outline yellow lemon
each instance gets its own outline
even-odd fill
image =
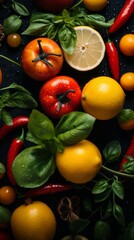
[[[75,48],[73,54],[69,54],[65,52],[64,51],[64,56],[67,63],[73,68],[80,71],[87,71],[93,69],[99,65],[103,59],[104,58],[105,50],[105,45],[103,40],[99,32],[98,32],[92,28],[87,26],[78,26],[74,28],[76,32],[77,39]]]
[[[101,10],[107,5],[108,1],[106,0],[83,0],[83,4],[84,4],[86,8],[92,11],[100,11]]]
[[[125,94],[122,88],[119,83],[115,80],[109,77],[105,76],[101,76],[91,80],[86,84],[82,90],[82,97],[81,101],[84,111],[88,113],[97,119],[102,120],[106,120],[110,119],[114,117],[120,112],[124,105],[125,98]]]
[[[58,152],[56,155],[56,164],[57,168],[60,173],[65,179],[74,183],[85,183],[92,180],[96,175],[99,171],[102,165],[102,157],[100,152],[98,148],[95,144],[90,141],[86,140],[83,140],[78,143],[74,145],[65,147],[63,152],[61,153]]]

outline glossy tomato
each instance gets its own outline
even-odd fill
[[[38,7],[42,10],[44,10],[48,12],[54,13],[58,13],[62,12],[63,9],[68,9],[72,5],[74,0],[53,0],[55,1],[51,0],[35,0],[36,3]]]
[[[53,78],[45,83],[42,87],[39,93],[39,97],[41,105],[45,113],[49,116],[53,118],[59,118],[63,116],[63,115],[75,110],[78,109],[79,106],[81,101],[81,90],[79,85],[76,80],[70,77],[66,76],[57,76]]]
[[[60,71],[63,65],[63,60],[64,62],[62,50],[58,44],[54,41],[48,38],[42,38],[44,37],[40,38],[37,38],[29,42],[25,47],[22,52],[21,61],[21,65],[24,72],[30,77],[35,80],[41,81],[45,81],[57,75]]]

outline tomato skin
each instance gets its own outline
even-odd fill
[[[63,115],[75,110],[79,107],[81,100],[81,91],[80,87],[75,79],[72,78],[67,76],[56,76],[45,83],[42,87],[39,93],[39,97],[41,105],[45,113],[49,116],[53,118],[59,118],[63,116]],[[65,98],[59,100],[59,97],[63,96],[65,93]]]
[[[63,65],[63,61],[64,61],[62,50],[58,44],[54,41],[48,38],[36,38],[28,43],[25,47],[22,52],[21,61],[21,65],[24,72],[30,77],[35,80],[40,81],[45,81],[57,75],[60,71]],[[45,58],[52,66],[49,65],[45,63],[41,60],[40,59],[34,62],[32,61],[35,60],[40,54],[40,50],[38,42],[39,41],[42,48],[43,53],[59,54],[58,55],[60,56],[53,55],[49,55]]]
[[[54,0],[56,1],[50,0],[35,0],[36,3],[38,7],[42,10],[47,11],[53,13],[58,13],[62,12],[63,9],[68,9],[72,5],[74,0]]]

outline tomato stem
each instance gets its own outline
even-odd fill
[[[17,62],[3,55],[0,55],[0,57],[5,59],[18,66],[21,67],[21,66],[22,65]]]
[[[74,94],[75,90],[71,89],[67,90],[66,92],[62,94],[57,94],[58,103],[57,108],[56,110],[59,111],[61,107],[62,103],[67,102],[68,99],[67,96],[68,93],[73,92]]]
[[[32,60],[32,62],[41,61],[45,63],[47,65],[52,66],[50,67],[54,68],[52,64],[46,59],[48,57],[46,56],[52,55],[60,57],[62,55],[60,54],[51,53],[47,52],[44,52],[41,45],[41,40],[37,40],[39,47],[39,53],[38,57]]]

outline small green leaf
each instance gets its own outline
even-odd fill
[[[125,240],[133,240],[134,238],[134,221],[133,221],[129,223],[126,229],[125,238]]]
[[[69,221],[69,229],[73,234],[77,234],[81,232],[89,225],[90,221],[87,219],[81,219],[80,217],[80,219]]]
[[[132,158],[131,160],[123,164],[122,169],[123,172],[130,174],[134,174],[134,161]]]
[[[4,19],[3,24],[4,33],[7,35],[17,32],[20,27],[22,24],[22,19],[21,21],[20,16],[18,16],[14,14],[15,15],[10,15],[10,16]]]
[[[112,141],[110,141],[105,147],[103,151],[103,154],[105,158],[108,162],[113,162],[117,160],[118,160],[119,157],[121,153],[121,146],[119,142],[120,141],[114,140]]]
[[[41,36],[46,34],[44,34],[45,30],[45,24],[44,23],[40,23],[36,22],[38,23],[31,23],[26,30],[21,33],[23,35],[40,36],[39,35]]]
[[[110,240],[111,238],[111,227],[109,222],[107,221],[98,220],[95,225],[94,230],[94,238],[92,239],[97,240]]]
[[[23,16],[29,16],[30,14],[27,8],[22,4],[16,1],[12,0],[12,4],[11,5],[14,11],[20,15]]]
[[[3,163],[1,161],[0,164],[0,174],[4,174],[6,171],[6,169]]]
[[[54,158],[51,152],[49,151],[45,148],[38,146],[34,146],[32,147],[26,148],[21,152],[17,156],[14,161],[12,167],[13,174],[16,181],[19,186],[27,188],[31,188],[38,187],[45,183],[55,171],[55,165]]]
[[[124,190],[123,186],[121,182],[117,180],[114,180],[112,184],[112,189],[113,191],[116,195],[117,196],[121,199],[124,199]]]
[[[117,121],[120,123],[124,123],[133,119],[134,119],[134,111],[131,109],[122,109],[118,115],[117,116]]]
[[[108,189],[109,189],[109,184],[107,180],[101,180],[97,181],[97,182],[94,186],[92,190],[93,195],[94,194],[98,194],[102,193]]]
[[[0,223],[5,224],[9,224],[10,223],[11,215],[11,211],[9,210],[10,209],[4,206],[0,205]]]
[[[121,206],[116,204],[115,202],[113,205],[113,215],[116,220],[118,224],[124,227],[125,227],[126,223],[124,214],[123,210]]]
[[[5,124],[10,125],[12,124],[12,117],[10,113],[4,109],[1,111],[1,119]]]
[[[75,144],[88,137],[90,133],[92,130],[95,120],[95,118],[86,113],[78,111],[74,111],[70,113],[63,116],[60,120],[58,124],[56,125],[55,130],[56,137],[66,146]]]
[[[104,191],[102,193],[96,194],[94,196],[95,202],[102,202],[106,200],[107,198],[108,200],[108,196],[109,197],[111,192],[111,188],[110,187],[108,188]]]

